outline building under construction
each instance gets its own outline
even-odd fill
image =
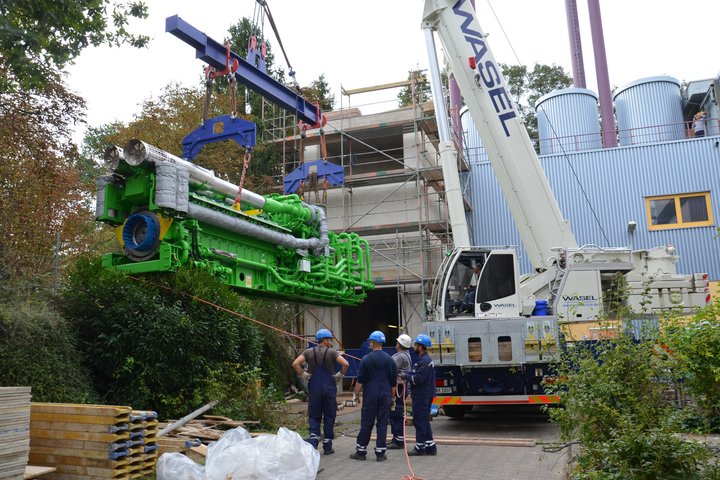
[[[426,298],[443,256],[453,246],[445,198],[442,172],[437,151],[438,137],[432,102],[415,102],[408,106],[374,114],[362,114],[363,105],[355,105],[365,92],[384,91],[395,105],[398,88],[403,87],[414,93],[424,78],[416,74],[409,81],[352,90],[343,89],[340,110],[327,113],[328,123],[324,129],[324,141],[317,129],[300,136],[293,116],[279,116],[272,120],[265,139],[273,142],[282,160],[282,168],[286,178],[305,165],[304,181],[286,188],[286,193],[300,191],[307,203],[320,203],[326,206],[330,229],[339,232],[358,233],[370,242],[372,279],[376,286],[362,305],[355,307],[302,307],[305,334],[311,335],[320,327],[330,328],[347,348],[359,348],[371,330],[383,330],[391,339],[404,331],[419,333],[425,314]],[[462,152],[460,137],[456,135],[457,158],[465,195],[469,195],[467,178],[468,164]],[[343,180],[336,185],[322,181],[324,169],[336,167]],[[466,210],[470,210],[470,202],[466,200]]]

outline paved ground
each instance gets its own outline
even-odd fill
[[[424,480],[457,479],[534,480],[563,480],[567,456],[565,452],[555,453],[544,453],[541,445],[534,447],[505,447],[447,446],[439,445],[438,457],[412,457],[412,465],[416,475]],[[532,438],[543,444],[557,440],[557,430],[538,409],[504,407],[473,412],[462,419],[435,418],[432,425],[435,436],[448,436],[496,438]],[[372,452],[368,456],[368,460],[361,462],[349,459],[348,455],[354,451],[355,439],[348,436],[336,439],[335,455],[321,457],[319,479],[366,480],[402,479],[409,471],[403,451],[388,451],[388,461],[377,463]],[[337,417],[340,423],[335,431],[354,435],[359,427],[357,411]],[[414,430],[408,426],[408,439],[414,439]]]

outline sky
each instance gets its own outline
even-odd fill
[[[350,89],[405,80],[410,69],[427,68],[427,55],[420,25],[423,7],[423,0],[267,0],[299,83],[306,85],[323,73],[336,97],[336,109],[349,103],[367,113],[393,109],[398,89],[349,97],[341,95],[341,86]],[[165,17],[177,14],[192,25],[220,42],[226,37],[228,28],[244,16],[253,17],[255,0],[145,0],[149,7],[149,19],[131,22],[132,32],[148,34],[153,38],[148,48],[139,50],[128,46],[87,48],[68,69],[67,84],[87,101],[87,125],[96,126],[117,120],[127,122],[139,113],[142,100],[158,95],[166,85],[175,82],[189,86],[198,84],[204,63],[195,59],[193,48],[164,31]],[[720,69],[720,61],[713,59],[717,40],[716,28],[707,19],[720,19],[720,0],[600,0],[611,86],[620,86],[643,77],[669,75],[681,80],[696,80],[716,77]],[[572,72],[564,0],[476,0],[477,15],[496,59],[500,63],[557,64]],[[586,0],[577,0],[578,5],[587,88],[597,92]],[[267,23],[264,29],[274,50],[277,65],[284,66],[284,60]],[[75,141],[81,141],[84,130],[81,126],[74,135]]]

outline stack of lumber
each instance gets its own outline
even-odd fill
[[[130,415],[129,434],[131,444],[129,448],[128,465],[129,477],[132,479],[150,476],[154,473],[158,455],[158,447],[157,442],[158,426],[157,413],[153,411],[143,411],[133,410]]]
[[[56,468],[56,473],[50,474],[45,478],[63,480],[101,479],[126,480],[143,476],[131,477],[130,472],[132,442],[130,436],[131,407],[42,403],[32,403],[30,419],[30,460],[32,464],[44,465]]]
[[[160,455],[169,452],[181,452],[187,454],[191,451],[199,453],[196,449],[203,443],[208,443],[214,441],[219,440],[226,431],[238,427],[248,428],[251,426],[257,426],[261,422],[255,421],[239,421],[233,420],[227,417],[211,415],[206,415],[201,419],[195,419],[190,421],[186,424],[172,431],[166,436],[160,437],[158,441],[159,451]],[[171,419],[167,424],[173,423]]]
[[[14,480],[23,479],[25,468],[28,462],[29,440],[30,407],[31,391],[30,387],[0,387],[0,480]]]

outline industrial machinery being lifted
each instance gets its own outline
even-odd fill
[[[423,326],[432,339],[437,382],[435,403],[443,405],[446,415],[460,417],[475,404],[542,404],[558,402],[558,397],[543,395],[542,384],[558,351],[561,330],[590,339],[586,331],[607,313],[602,309],[612,282],[623,277],[627,284],[627,306],[635,312],[651,315],[670,308],[690,312],[710,301],[707,274],[677,275],[675,264],[678,258],[672,246],[639,251],[578,245],[567,220],[563,217],[530,140],[522,120],[510,98],[509,89],[468,0],[425,0],[423,26],[430,59],[431,80],[440,140],[439,148],[454,239],[456,248],[445,259],[436,277],[428,304],[428,320]],[[451,68],[478,132],[535,272],[520,277],[516,249],[470,247],[456,166],[456,156],[448,131],[447,113],[442,95],[433,32],[438,33]],[[473,271],[479,265],[474,292],[466,298]],[[490,219],[476,228],[493,228]]]
[[[360,304],[372,288],[369,247],[367,241],[352,233],[335,233],[329,230],[323,206],[305,204],[298,195],[260,195],[219,178],[211,171],[189,161],[208,143],[232,139],[246,149],[245,173],[250,152],[255,143],[255,125],[232,114],[205,120],[202,126],[189,134],[182,143],[185,160],[137,139],[132,140],[123,148],[112,146],[105,151],[105,160],[112,173],[98,180],[96,219],[114,227],[123,252],[104,255],[102,263],[106,267],[132,273],[175,271],[186,266],[205,268],[221,280],[247,294],[327,306]],[[174,15],[166,20],[166,30],[196,48],[197,57],[230,78],[232,84],[236,80],[297,115],[312,128],[322,127],[326,120],[318,107],[269,76],[263,68],[262,50],[251,45],[246,60]]]

